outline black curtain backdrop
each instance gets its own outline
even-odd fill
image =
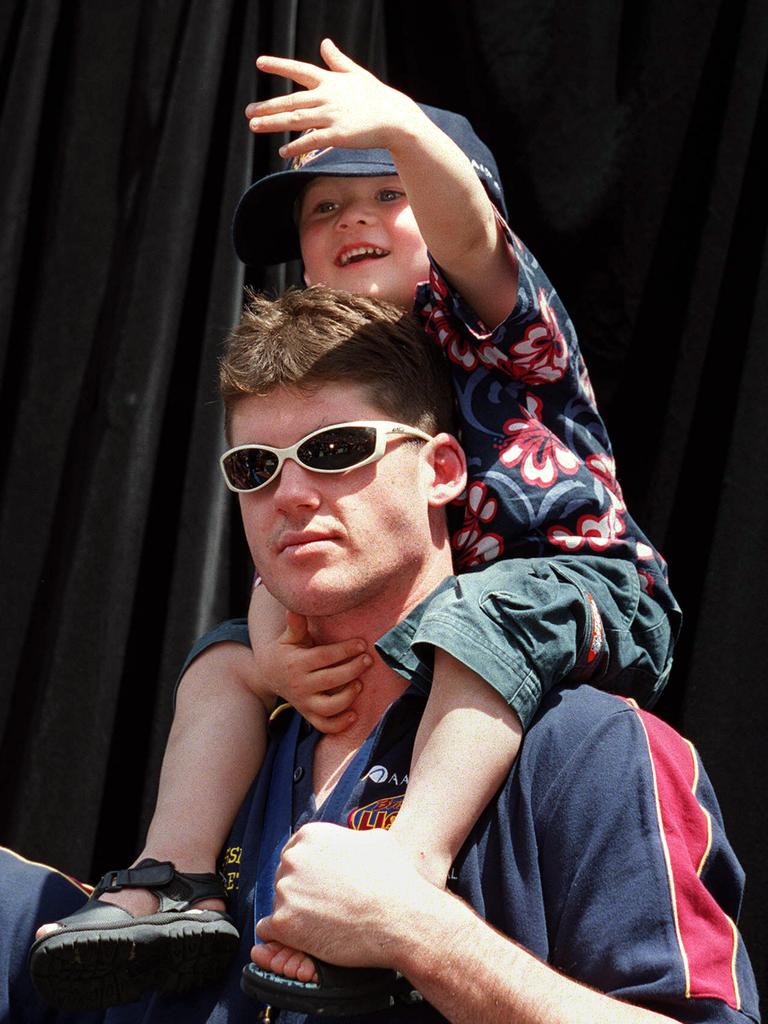
[[[138,849],[153,803],[176,671],[193,638],[219,619],[245,611],[250,572],[234,505],[217,477],[223,435],[213,379],[222,337],[237,317],[244,275],[228,243],[231,212],[244,185],[277,165],[277,140],[251,139],[241,112],[247,101],[281,87],[254,74],[254,55],[267,51],[314,60],[327,33],[354,57],[418,99],[464,112],[499,158],[513,225],[542,261],[571,311],[616,448],[621,480],[635,516],[666,555],[686,619],[675,670],[659,712],[695,740],[716,783],[729,832],[749,877],[742,925],[760,978],[766,976],[765,713],[763,641],[768,633],[764,578],[768,560],[768,438],[762,415],[768,404],[766,236],[768,199],[765,147],[768,16],[762,0],[590,0],[574,5],[550,0],[405,2],[271,0],[7,0],[0,8],[0,667],[0,842],[86,878],[128,863]],[[280,288],[296,272],[289,270],[250,283]]]

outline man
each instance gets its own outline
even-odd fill
[[[518,764],[478,824],[451,872],[452,896],[426,883],[399,857],[383,831],[399,807],[430,668],[419,658],[420,603],[438,586],[455,586],[444,507],[464,490],[465,466],[459,442],[443,429],[450,397],[441,367],[413,320],[399,309],[322,288],[260,302],[233,340],[221,371],[233,455],[224,460],[229,482],[238,488],[247,539],[262,581],[288,609],[307,617],[310,634],[317,643],[358,635],[381,651],[355,703],[356,724],[342,733],[318,735],[289,711],[277,716],[268,757],[233,830],[223,861],[231,893],[230,910],[242,933],[241,953],[224,982],[184,999],[159,998],[106,1011],[106,1021],[252,1021],[258,1008],[238,987],[242,964],[253,956],[243,984],[257,994],[278,964],[295,977],[286,945],[346,966],[397,969],[411,984],[384,975],[361,974],[360,1020],[383,977],[395,1003],[378,1021],[465,1020],[539,1022],[757,1021],[754,981],[734,924],[743,879],[724,836],[711,792],[691,748],[670,730],[626,701],[575,684],[553,692],[526,737]],[[310,1005],[323,1005],[322,985],[285,983]],[[239,626],[210,638],[245,642]],[[273,915],[273,880],[281,849],[293,831],[278,874]],[[44,1019],[30,1003],[23,1011],[30,1022]],[[256,921],[259,938],[268,944],[251,949]],[[389,667],[388,657],[405,666],[400,675]],[[482,751],[467,752],[467,771]],[[289,1011],[280,1022],[306,1019]],[[14,973],[9,990],[23,984]]]

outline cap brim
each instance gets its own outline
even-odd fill
[[[241,261],[251,266],[266,266],[300,258],[299,236],[294,219],[294,203],[300,192],[310,179],[318,176],[341,177],[371,177],[397,174],[391,163],[350,163],[337,163],[329,169],[311,167],[280,171],[261,179],[250,186],[240,199],[233,219],[232,234],[234,248]]]

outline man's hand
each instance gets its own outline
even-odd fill
[[[352,725],[358,716],[350,708],[363,686],[360,677],[373,662],[362,639],[352,639],[325,645],[315,645],[309,634],[306,617],[290,612],[286,612],[286,629],[276,642],[259,650],[259,659],[264,666],[263,670],[273,691],[293,705],[308,722],[321,732],[328,733],[340,732]]]
[[[332,146],[351,148],[392,148],[393,136],[402,133],[405,126],[412,122],[420,123],[426,117],[410,98],[386,85],[348,57],[329,39],[324,39],[319,50],[327,68],[295,60],[271,56],[260,56],[256,63],[260,71],[290,79],[305,90],[247,105],[245,112],[251,130],[257,133],[286,132],[311,132],[281,147],[280,155],[287,159],[312,150]]]
[[[406,935],[413,932],[420,912],[432,895],[442,895],[420,875],[389,832],[379,829],[359,833],[330,823],[310,823],[298,831],[284,848],[276,877],[273,913],[257,923],[257,934],[264,943],[276,942],[343,966],[397,967]],[[269,967],[273,951],[256,946],[251,958],[262,967]]]
[[[389,967],[401,971],[438,1011],[455,1024],[467,1024],[480,1020],[490,1024],[584,1024],[674,1024],[671,1018],[612,998],[588,988],[549,967],[507,937],[495,931],[459,898],[430,884],[417,872],[392,836],[381,829],[358,833],[330,823],[312,823],[301,828],[285,847],[276,878],[274,911],[256,925],[260,940],[289,947],[283,956],[278,947],[255,946],[250,957],[267,970],[277,955],[289,960],[296,948],[341,966]]]

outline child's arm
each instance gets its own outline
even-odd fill
[[[329,145],[352,148],[385,148],[390,150],[426,246],[455,288],[488,326],[494,327],[509,315],[516,302],[517,264],[499,227],[493,205],[467,157],[409,97],[385,85],[345,55],[327,38],[320,51],[328,70],[304,62],[269,56],[258,57],[257,68],[292,80],[307,90],[249,105],[245,110],[253,132],[312,131],[281,148],[281,156],[290,157]]]

